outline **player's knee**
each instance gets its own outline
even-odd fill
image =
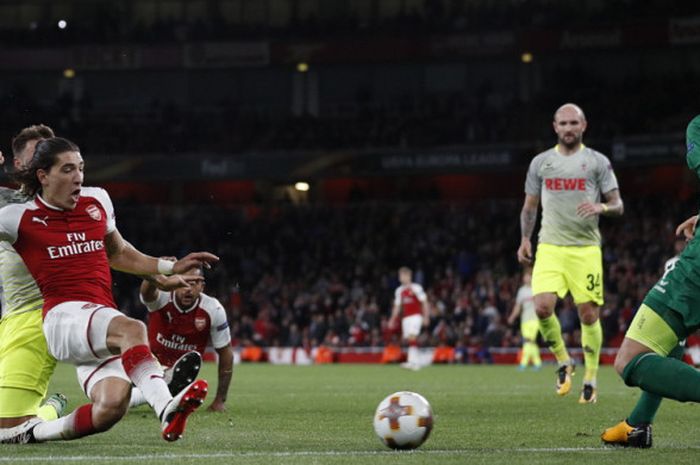
[[[623,351],[619,351],[614,361],[614,369],[622,378],[625,368],[629,364],[629,359]]]
[[[129,404],[129,397],[114,397],[112,398],[108,398],[98,399],[93,406],[93,424],[96,430],[99,432],[107,431],[119,421],[127,412]]]
[[[597,312],[593,311],[587,311],[589,312],[585,312],[581,313],[580,318],[581,323],[585,325],[593,325],[598,319]]]
[[[599,318],[599,314],[598,307],[592,304],[583,304],[579,306],[579,316],[581,323],[587,325],[591,325],[595,323]]]
[[[538,318],[542,319],[550,317],[554,313],[554,308],[546,302],[537,302],[535,306],[535,311]]]
[[[142,342],[147,340],[147,330],[146,326],[143,322],[134,319],[130,319],[125,325],[125,332],[131,340]]]

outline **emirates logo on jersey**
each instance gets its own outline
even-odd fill
[[[102,214],[100,210],[96,205],[92,204],[86,207],[86,211],[91,218],[96,221],[100,221],[102,218]]]
[[[200,317],[196,317],[194,320],[194,325],[197,330],[200,331],[204,330],[206,326],[207,322],[206,323],[206,318]]]

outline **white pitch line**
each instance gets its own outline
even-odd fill
[[[150,454],[115,456],[96,455],[54,456],[0,457],[0,463],[14,462],[51,461],[63,462],[70,461],[129,461],[162,459],[166,460],[191,458],[196,459],[275,457],[342,457],[365,456],[393,456],[398,454],[417,455],[439,455],[446,456],[453,455],[516,452],[526,453],[569,452],[615,453],[623,449],[608,447],[558,447],[548,448],[508,448],[492,449],[484,448],[445,450],[388,451],[291,451],[287,452],[263,451],[216,453],[190,454]],[[663,447],[656,450],[674,449],[679,450],[685,449],[692,450],[699,450],[700,446],[689,446],[687,447]]]

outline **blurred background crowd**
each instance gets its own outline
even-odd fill
[[[519,346],[519,325],[509,326],[505,320],[512,309],[522,274],[514,255],[519,241],[519,201],[484,201],[468,203],[403,203],[359,202],[340,207],[278,205],[266,208],[228,209],[200,206],[190,208],[130,207],[118,208],[118,222],[121,232],[143,250],[158,254],[183,254],[195,247],[217,251],[223,261],[207,274],[207,292],[218,297],[229,313],[234,341],[242,345],[314,347],[322,343],[335,347],[381,346],[398,340],[399,329],[388,326],[398,267],[407,264],[415,269],[415,281],[423,284],[429,296],[431,324],[421,337],[424,345],[464,346],[474,348]],[[625,216],[620,220],[603,220],[606,302],[601,311],[606,345],[619,345],[629,322],[648,289],[660,278],[664,262],[676,254],[684,242],[675,240],[674,230],[677,224],[695,211],[692,203],[671,203],[666,197],[627,201]],[[119,275],[115,288],[117,299],[130,314],[143,319],[147,311],[138,301],[135,280]],[[579,346],[580,330],[576,308],[568,298],[559,306],[559,316],[566,339],[573,346]]]

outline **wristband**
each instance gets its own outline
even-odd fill
[[[173,274],[174,266],[174,262],[168,260],[160,259],[159,257],[157,264],[157,269],[158,273],[164,275],[168,276]]]
[[[602,213],[607,213],[609,209],[609,208],[605,203],[601,203],[602,209]]]

